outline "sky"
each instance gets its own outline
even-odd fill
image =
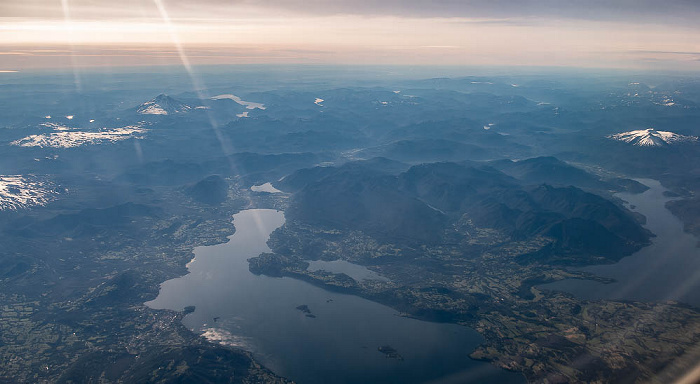
[[[0,0],[0,73],[46,68],[106,66],[238,64],[270,63],[371,65],[542,66],[700,71],[700,0],[496,0],[484,1],[462,0],[181,0]]]

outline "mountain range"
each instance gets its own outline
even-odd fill
[[[540,255],[538,262],[562,262],[574,264],[585,264],[593,259],[616,260],[648,244],[650,233],[641,226],[628,211],[604,198],[572,186],[556,187],[546,184],[528,185],[491,167],[473,167],[447,162],[417,165],[397,176],[372,170],[356,164],[349,164],[339,167],[317,168],[304,174],[298,173],[296,177],[305,176],[307,184],[295,193],[288,214],[290,218],[304,222],[336,228],[362,231],[387,241],[412,242],[442,242],[453,230],[456,223],[467,218],[479,227],[497,229],[515,241],[543,237],[552,239],[548,253]]]

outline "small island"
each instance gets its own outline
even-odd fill
[[[397,350],[391,346],[387,345],[382,346],[378,347],[378,351],[384,354],[386,358],[397,359],[395,360],[404,361],[403,357],[399,354]]]
[[[312,318],[316,318],[317,317],[313,314],[308,306],[309,305],[299,305],[301,306],[297,306],[296,309],[304,313],[306,317]]]

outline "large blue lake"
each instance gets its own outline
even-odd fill
[[[195,258],[188,264],[189,274],[163,283],[158,297],[147,304],[152,308],[182,310],[186,306],[194,305],[197,309],[182,320],[186,326],[212,340],[250,350],[258,360],[278,374],[302,383],[418,383],[424,382],[465,383],[525,383],[521,375],[501,370],[487,363],[471,360],[468,356],[483,339],[474,330],[458,325],[426,322],[399,316],[398,312],[388,307],[356,296],[334,293],[295,279],[257,276],[249,272],[247,260],[269,250],[266,244],[270,234],[285,222],[281,211],[256,209],[243,211],[234,216],[235,233],[227,243],[195,248]],[[385,344],[395,348],[403,359],[388,358],[377,349]],[[351,275],[364,276],[357,266],[329,265],[325,268],[347,268]],[[305,304],[314,317],[296,308]],[[366,278],[380,278],[367,271]],[[324,268],[324,264],[316,263],[312,268]]]

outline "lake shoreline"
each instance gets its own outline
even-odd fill
[[[261,337],[256,339],[250,335],[246,335],[246,326],[256,327],[253,325],[246,325],[245,320],[235,319],[241,316],[260,316],[253,313],[233,316],[218,312],[226,312],[218,305],[209,303],[217,300],[210,295],[205,295],[206,299],[203,303],[197,303],[185,296],[191,295],[191,289],[202,289],[197,286],[191,286],[188,290],[180,292],[169,299],[161,297],[166,292],[167,293],[174,281],[183,281],[205,276],[201,269],[207,262],[207,257],[215,257],[218,261],[231,262],[233,258],[237,267],[245,266],[245,272],[236,269],[236,277],[226,277],[227,284],[240,284],[242,279],[253,285],[244,289],[255,296],[268,297],[263,300],[258,299],[253,302],[258,310],[267,311],[277,317],[289,317],[286,327],[301,327],[297,332],[306,332],[307,322],[312,321],[318,326],[331,317],[336,316],[336,322],[347,321],[345,312],[335,312],[339,302],[343,302],[353,308],[357,307],[353,315],[360,323],[365,323],[370,327],[352,337],[388,339],[379,335],[387,332],[394,341],[381,342],[377,339],[377,347],[384,345],[390,345],[398,350],[401,356],[413,364],[396,367],[388,366],[382,360],[376,361],[376,355],[382,355],[371,347],[366,351],[359,350],[333,363],[351,364],[346,359],[369,359],[347,373],[355,371],[368,362],[377,375],[376,379],[371,375],[363,378],[365,382],[383,382],[395,377],[402,377],[404,381],[430,380],[431,377],[426,376],[419,380],[413,377],[419,372],[412,366],[427,358],[423,364],[442,365],[443,369],[434,371],[440,374],[467,369],[485,372],[482,380],[477,382],[498,382],[519,383],[524,382],[524,377],[518,373],[513,373],[470,357],[463,347],[469,345],[468,350],[472,351],[484,342],[483,337],[475,330],[462,324],[442,318],[425,314],[418,316],[399,311],[385,304],[392,302],[388,298],[366,295],[359,290],[349,289],[340,285],[319,284],[319,282],[307,277],[290,274],[280,279],[254,275],[251,271],[251,265],[249,259],[257,257],[269,250],[266,243],[270,233],[283,224],[283,220],[278,222],[279,226],[272,228],[264,238],[264,247],[259,248],[251,247],[245,241],[241,244],[246,234],[255,233],[240,226],[245,223],[236,221],[248,215],[256,216],[249,211],[260,212],[261,217],[269,214],[283,216],[283,212],[268,210],[245,210],[234,215],[234,225],[236,229],[233,235],[229,236],[227,242],[208,247],[194,249],[195,256],[188,265],[188,274],[176,279],[165,282],[161,285],[161,292],[156,300],[148,303],[150,307],[161,308],[177,308],[192,304],[197,308],[194,312],[186,316],[183,322],[186,326],[194,331],[198,328],[201,334],[203,330],[215,330],[238,329],[243,332],[237,340],[218,340],[222,344],[242,348],[250,351],[257,360],[278,374],[302,382],[322,382],[327,380],[305,380],[302,374],[290,374],[289,367],[281,369],[279,364],[289,364],[285,361],[270,361],[269,346],[285,342],[276,340],[267,331],[262,334],[256,334]],[[293,296],[284,303],[292,302],[299,306],[305,306],[312,312],[314,316],[302,315],[304,320],[299,320],[296,314],[300,310],[290,307],[295,315],[290,315],[286,304],[276,313],[268,308],[278,306],[276,295],[285,294],[298,289],[308,293],[307,284],[314,289],[320,290],[313,295],[317,299],[302,300]],[[225,254],[225,249],[234,249],[238,247],[254,251],[252,258],[247,256],[241,259],[237,256],[232,258]],[[252,291],[270,289],[268,285],[287,286],[287,291],[273,292],[273,296],[265,296],[265,292],[251,292],[251,287],[257,287]],[[308,351],[298,344],[303,340],[303,344],[312,344],[316,342],[311,334],[307,334],[311,339],[299,338],[294,348],[301,348],[307,353],[319,353],[320,351]],[[420,340],[410,340],[416,338],[418,328],[422,329],[429,334],[434,332],[434,337],[424,337]],[[215,270],[209,272],[211,281],[216,281],[218,272],[225,269],[224,264]],[[260,221],[251,220],[250,223],[261,228],[269,226],[264,219]],[[402,329],[411,329],[417,327],[416,331],[411,331],[403,336],[399,336]],[[264,279],[264,285],[255,285],[255,279]],[[424,344],[428,348],[422,347],[414,350],[410,345],[416,344],[416,346]],[[355,382],[360,378],[345,378],[347,382]],[[410,375],[401,372],[406,369],[415,371]],[[367,308],[367,314],[363,314],[359,308]],[[269,316],[261,318],[263,322],[269,320]],[[330,274],[336,276],[344,276],[348,279],[353,280],[344,274],[337,275]],[[247,330],[255,335],[255,329]],[[218,332],[216,338],[225,333]],[[323,301],[319,301],[319,295],[323,297]],[[282,339],[290,336],[280,335]],[[237,306],[235,310],[240,310],[241,306]],[[281,344],[280,348],[288,348]],[[288,358],[290,354],[282,354]],[[170,299],[170,304],[164,305]],[[262,302],[265,307],[259,307]],[[258,232],[258,239],[262,238]],[[464,340],[456,344],[457,340]],[[244,285],[236,290],[243,289]],[[184,304],[175,304],[177,301]],[[301,287],[290,289],[288,287]],[[223,295],[232,300],[230,296]],[[252,276],[247,278],[245,274]],[[427,367],[422,371],[428,371]],[[391,370],[382,373],[386,369]],[[432,375],[432,379],[438,378]]]
[[[654,302],[658,303],[677,302],[700,310],[700,295],[693,293],[693,287],[700,288],[700,281],[697,276],[687,273],[686,269],[694,269],[700,267],[700,250],[697,246],[700,239],[685,230],[682,221],[667,208],[667,203],[679,199],[667,194],[667,190],[659,181],[651,179],[634,179],[650,188],[641,194],[620,193],[616,194],[633,213],[643,215],[646,219],[644,226],[654,234],[649,245],[628,256],[622,258],[616,263],[587,266],[573,269],[573,271],[589,273],[597,277],[612,279],[610,283],[606,284],[586,279],[567,279],[537,286],[538,288],[569,293],[586,300],[613,300]],[[681,285],[672,275],[679,275],[684,278],[687,286]],[[665,288],[667,292],[662,296],[660,288]]]

